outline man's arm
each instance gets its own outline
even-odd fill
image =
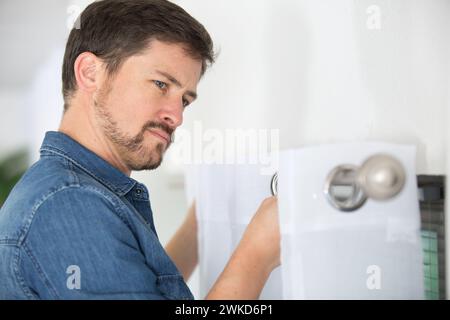
[[[174,262],[186,282],[188,281],[198,262],[197,228],[197,225],[195,213],[195,201],[191,206],[183,223],[166,246],[165,249],[167,253]]]
[[[272,270],[280,264],[280,239],[278,217],[277,200],[274,196],[263,201],[260,207],[247,227],[245,233],[226,266],[205,299],[219,299],[223,300],[234,299],[258,299],[261,292]],[[175,263],[186,282],[198,262],[197,239],[197,227],[195,215],[195,203],[189,210],[188,214],[183,224],[166,247],[166,251]]]
[[[247,227],[245,232],[240,242],[222,273],[208,294],[205,299],[235,300],[252,299],[258,299],[263,288],[270,274],[276,267],[280,265],[280,238],[278,217],[277,200],[276,196],[264,200],[260,207]]]

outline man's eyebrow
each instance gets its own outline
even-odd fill
[[[176,86],[180,88],[182,87],[181,83],[174,77],[171,75],[167,73],[162,71],[156,70],[155,72],[165,77],[172,83]],[[194,99],[193,100],[197,99],[197,93],[189,90],[185,93]]]

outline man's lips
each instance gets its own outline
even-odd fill
[[[165,132],[160,130],[154,129],[148,129],[149,132],[163,140],[168,144],[169,144],[170,140],[170,136]]]

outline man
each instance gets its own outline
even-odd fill
[[[161,164],[164,152],[169,148],[175,129],[182,124],[184,109],[195,100],[197,85],[209,64],[214,60],[212,41],[204,27],[178,6],[163,0],[106,0],[92,3],[80,16],[80,29],[73,29],[67,43],[63,66],[64,115],[58,132],[48,132],[41,147],[40,160],[31,167],[15,187],[0,212],[0,299],[193,299],[192,295],[185,283],[197,263],[195,208],[191,208],[184,223],[164,250],[159,242],[153,221],[148,192],[144,185],[130,178],[132,170],[153,170]],[[258,297],[270,273],[279,263],[279,234],[275,198],[269,198],[262,203],[223,272],[209,293],[206,299],[254,299]]]

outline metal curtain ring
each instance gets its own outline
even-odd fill
[[[275,173],[272,178],[271,183],[271,192],[273,196],[277,196],[278,192],[278,173]]]
[[[358,171],[358,167],[350,164],[337,166],[330,172],[326,180],[324,188],[324,194],[332,206],[341,211],[350,212],[358,209],[363,205],[367,198],[364,192],[356,182],[356,178]]]

